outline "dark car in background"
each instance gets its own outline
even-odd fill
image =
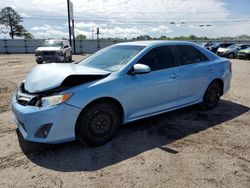
[[[214,42],[208,41],[210,42],[206,42],[202,44],[203,47],[207,49],[211,46],[214,45]]]
[[[230,43],[227,42],[223,43],[216,43],[212,45],[207,48],[208,49],[213,52],[216,53],[219,48],[226,48],[234,44],[235,43]]]

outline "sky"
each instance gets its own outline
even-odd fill
[[[168,37],[181,36],[187,36],[193,34],[197,36],[219,37],[224,36],[235,36],[243,34],[250,34],[250,0],[71,0],[74,6],[75,34],[84,34],[88,39],[92,39],[92,30],[95,33],[97,27],[100,27],[100,38],[126,38],[130,39],[139,35],[149,35],[153,37],[159,37],[163,35]],[[67,5],[66,0],[0,0],[0,9],[9,6],[13,7],[23,18],[23,24],[25,28],[37,38],[45,39],[51,37],[68,37]],[[9,38],[8,34],[0,34],[0,38]]]

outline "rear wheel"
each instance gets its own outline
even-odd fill
[[[215,81],[211,83],[208,87],[204,95],[202,104],[201,105],[202,109],[209,110],[210,110],[216,107],[220,99],[221,93],[222,93],[220,84],[218,83],[220,82]]]
[[[101,145],[111,140],[115,134],[117,130],[121,124],[121,114],[118,107],[117,106],[112,104],[113,103],[100,103],[91,106],[82,112],[79,117],[77,122],[76,129],[76,134],[77,138],[79,141],[88,145],[96,146]]]

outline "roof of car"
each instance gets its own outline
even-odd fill
[[[241,46],[245,45],[248,46],[250,44],[237,44],[235,45]]]
[[[115,45],[130,45],[141,46],[145,46],[147,47],[156,45],[165,44],[171,45],[182,44],[194,44],[194,42],[180,41],[170,41],[154,40],[150,40],[146,41],[141,41],[127,42],[119,43]]]

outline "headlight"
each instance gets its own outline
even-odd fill
[[[35,51],[35,55],[37,56],[42,55],[42,52],[40,51]]]
[[[69,94],[56,95],[47,97],[43,97],[41,100],[41,103],[42,107],[48,107],[57,105],[62,103],[68,100],[72,95],[72,93],[67,93]]]
[[[63,55],[63,51],[59,50],[61,51],[56,51],[56,54],[59,54],[61,57]]]

